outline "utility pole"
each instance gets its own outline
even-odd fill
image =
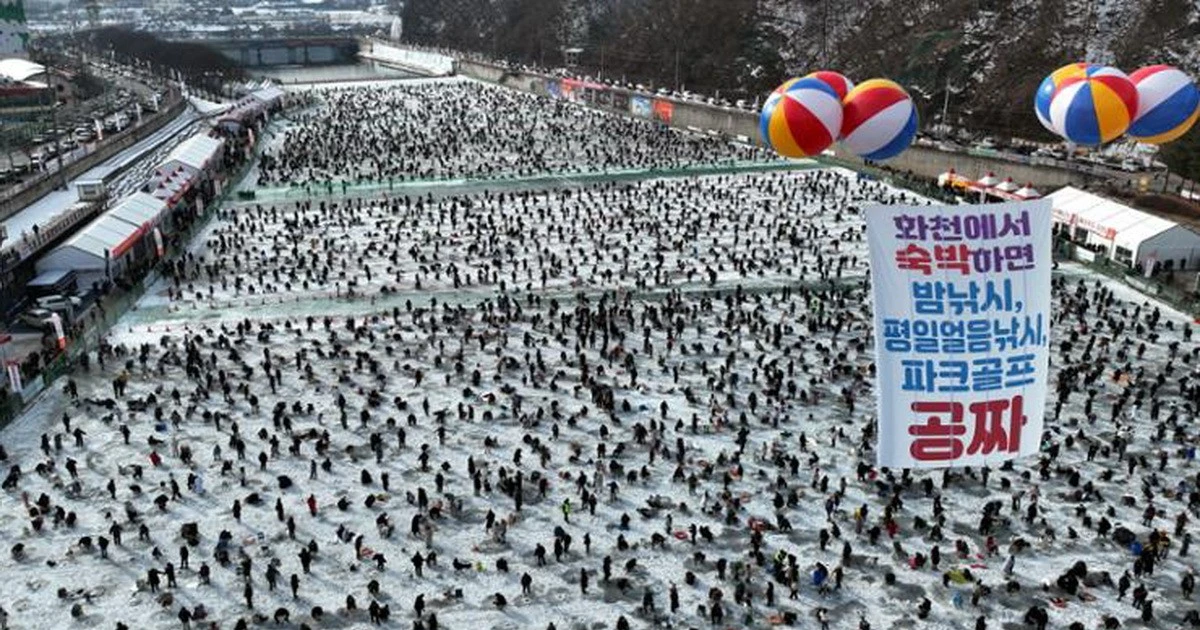
[[[51,99],[51,108],[52,130],[50,134],[57,156],[59,182],[62,189],[67,190],[68,188],[65,173],[62,148],[59,138],[59,129],[57,113],[58,103],[57,88],[54,84],[54,76],[52,68],[47,65],[45,67]]]
[[[828,0],[822,0],[822,33],[821,56],[821,63],[822,67],[826,67],[829,62],[827,51],[828,43]]]
[[[948,80],[945,89],[944,100],[940,122],[943,127],[947,126],[948,107],[950,92],[950,86]]]
[[[677,47],[675,53],[675,83],[677,92],[681,90],[680,83],[680,52]]]

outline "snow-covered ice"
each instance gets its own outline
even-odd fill
[[[366,627],[371,603],[386,607],[390,627],[455,628],[593,628],[708,627],[715,601],[723,627],[819,626],[819,610],[833,627],[927,628],[1020,628],[1030,608],[1045,609],[1050,627],[1098,627],[1106,615],[1136,627],[1141,613],[1129,601],[1141,584],[1160,627],[1178,626],[1196,606],[1180,589],[1195,554],[1183,554],[1200,501],[1194,468],[1197,345],[1188,319],[1079,267],[1065,266],[1056,278],[1051,382],[1063,404],[1050,410],[1043,454],[997,470],[902,474],[873,469],[871,337],[858,206],[910,196],[838,169],[805,172],[697,177],[405,199],[240,205],[225,209],[79,369],[0,434],[11,471],[1,495],[0,600],[12,628],[170,628],[199,606],[222,629],[289,616],[279,627]],[[810,578],[819,563],[832,573],[822,590]],[[1083,587],[1064,576],[1080,560]],[[1145,550],[1136,566],[1129,535]],[[1116,597],[1126,570],[1130,592]]]

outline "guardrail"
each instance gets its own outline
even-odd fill
[[[45,225],[38,226],[37,231],[31,234],[26,232],[18,235],[9,235],[9,241],[0,248],[0,260],[4,261],[1,266],[7,270],[25,260],[56,239],[76,224],[98,212],[101,204],[93,203],[86,203],[58,216]]]

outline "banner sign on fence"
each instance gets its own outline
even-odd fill
[[[653,106],[654,114],[654,118],[666,124],[671,124],[673,117],[673,102],[661,99],[655,99]]]
[[[929,206],[876,206],[866,209],[874,307],[879,427],[878,464],[899,468],[933,468],[991,465],[1039,451],[1047,392],[1051,281],[1051,208],[1048,200],[987,205]]]
[[[6,370],[9,382],[11,392],[21,392],[23,389],[23,385],[20,367],[20,362],[13,360],[6,360]]]
[[[560,82],[560,91],[563,98],[572,102],[578,102],[582,100],[583,82],[572,79],[562,79]]]
[[[629,94],[622,92],[612,92],[612,108],[620,112],[625,112],[630,111],[630,99]]]
[[[632,114],[639,117],[648,118],[652,117],[652,102],[650,98],[639,96],[632,96],[630,100],[630,110]]]
[[[52,312],[49,317],[55,336],[56,346],[59,351],[65,350],[67,344],[61,317],[57,312]]]

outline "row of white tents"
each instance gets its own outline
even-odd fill
[[[1200,234],[1188,226],[1129,206],[1103,196],[1068,186],[1044,196],[1052,203],[1053,223],[1055,231],[1077,245],[1076,257],[1087,262],[1103,257],[1121,265],[1149,273],[1155,270],[1172,271],[1200,269]],[[956,190],[967,200],[973,202],[1033,200],[1044,197],[1029,184],[1020,187],[1010,178],[1003,179],[990,172],[977,179],[962,176],[951,169],[938,177],[939,186]]]
[[[166,240],[179,227],[174,219],[188,211],[203,212],[204,195],[188,193],[205,185],[209,196],[219,195],[223,181],[221,173],[226,141],[222,135],[239,136],[245,130],[251,144],[255,135],[248,130],[264,125],[270,111],[281,105],[286,95],[279,87],[268,85],[252,91],[234,103],[218,108],[210,114],[216,118],[214,128],[191,137],[176,146],[153,172],[141,191],[123,198],[38,261],[35,266],[40,275],[71,271],[77,273],[80,286],[88,287],[98,280],[117,278],[133,265],[163,255]]]
[[[88,286],[97,279],[120,275],[129,264],[150,254],[161,255],[164,246],[163,235],[171,233],[170,213],[184,201],[187,192],[214,176],[220,164],[225,144],[223,139],[204,134],[189,138],[172,150],[163,163],[156,168],[145,189],[123,198],[36,263],[39,274],[54,270],[74,270],[82,286]]]
[[[1085,248],[1076,254],[1088,261],[1090,253],[1099,254],[1123,266],[1142,270],[1148,274],[1154,270],[1171,271],[1200,269],[1200,233],[1182,224],[1073,187],[1065,187],[1047,196],[1052,202],[1053,222],[1056,230],[1073,242]]]

